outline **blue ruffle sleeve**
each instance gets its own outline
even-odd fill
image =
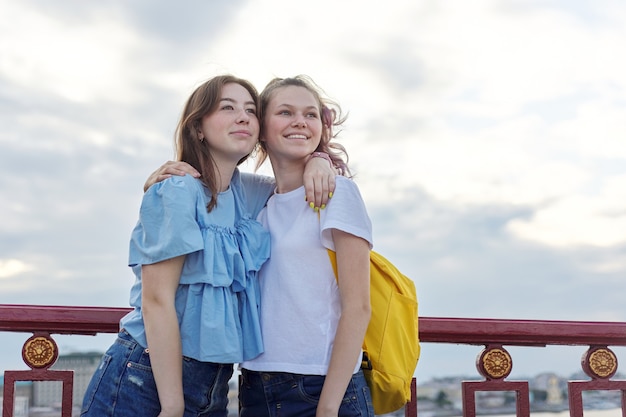
[[[191,176],[172,177],[154,185],[145,193],[142,201],[138,223],[132,233],[129,258],[129,266],[152,264],[203,249],[204,243],[203,235],[196,218],[196,208],[198,204],[198,192],[190,192],[189,186],[193,191],[197,186],[189,181],[195,181]]]

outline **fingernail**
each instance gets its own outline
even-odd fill
[[[319,207],[315,207],[314,210],[316,212],[320,211],[319,210]]]
[[[323,210],[324,208],[325,210],[326,205],[324,204],[322,204],[320,208]]]
[[[310,202],[309,205],[311,209],[315,209],[313,208],[315,207],[313,202]]]
[[[329,198],[332,198],[333,194],[333,192],[329,192],[329,196],[328,194]]]

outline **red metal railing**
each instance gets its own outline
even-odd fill
[[[481,391],[515,391],[517,416],[528,417],[530,413],[528,381],[506,381],[512,367],[512,358],[503,346],[533,346],[566,345],[588,346],[589,350],[582,361],[583,369],[592,380],[586,381],[569,381],[568,386],[570,416],[583,417],[582,392],[588,390],[621,390],[622,406],[622,416],[626,417],[626,381],[612,380],[617,370],[617,358],[608,346],[626,346],[626,322],[588,322],[421,317],[419,321],[419,334],[422,343],[445,343],[479,345],[486,346],[477,359],[477,368],[485,380],[462,382],[463,406],[463,416],[473,417],[476,413],[475,393]],[[4,390],[3,417],[13,417],[13,392],[15,381],[25,380],[38,381],[51,380],[64,381],[62,417],[71,417],[72,371],[55,371],[48,369],[57,358],[58,350],[51,334],[94,335],[98,333],[117,333],[119,319],[130,310],[125,308],[21,305],[0,305],[0,331],[33,333],[22,348],[22,357],[31,370],[27,371],[4,371]],[[405,417],[417,417],[417,403],[415,397],[415,381],[413,381],[413,399],[405,408]]]

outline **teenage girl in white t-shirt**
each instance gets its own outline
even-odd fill
[[[261,151],[257,167],[269,156],[276,180],[276,191],[257,218],[271,233],[271,257],[262,267],[259,277],[261,288],[261,325],[265,352],[256,358],[242,363],[242,380],[240,394],[241,417],[286,416],[374,416],[371,398],[361,369],[361,347],[370,317],[369,272],[369,252],[372,246],[371,224],[357,186],[350,178],[345,161],[346,153],[341,145],[331,142],[334,137],[332,128],[344,122],[339,106],[323,97],[320,89],[306,76],[272,80],[260,95]],[[341,174],[336,179],[336,187],[332,201],[324,211],[311,210],[304,205],[303,171],[309,157],[314,151],[327,153]],[[335,251],[337,256],[338,281],[331,266],[327,249]]]
[[[322,96],[321,90],[306,76],[271,81],[260,95],[261,149],[258,161],[259,167],[269,155],[276,179],[276,189],[258,218],[271,233],[271,256],[261,269],[259,276],[261,288],[261,319],[264,353],[255,359],[241,363],[242,375],[239,397],[242,417],[374,416],[370,393],[361,370],[361,347],[370,317],[369,274],[369,251],[372,247],[371,224],[357,186],[349,177],[350,173],[345,162],[347,156],[342,146],[334,141],[333,127],[340,126],[345,120],[338,105]],[[303,175],[306,163],[311,157],[328,156],[340,174],[333,182],[320,175]],[[197,175],[196,170],[179,161],[166,163],[153,173],[146,183],[146,187],[174,175]],[[326,249],[336,251],[339,278],[337,283]],[[327,192],[334,187],[332,201],[326,208]],[[306,181],[308,185],[306,193],[303,185]]]

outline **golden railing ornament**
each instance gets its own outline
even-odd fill
[[[38,369],[47,368],[54,364],[58,357],[58,348],[55,341],[47,334],[35,334],[24,343],[22,351],[22,356],[25,363],[32,369]]]
[[[483,350],[477,359],[477,363],[476,363],[479,373],[487,379],[494,380],[506,378],[510,373],[512,369],[512,359],[509,353],[502,346],[489,346]]]
[[[581,360],[584,372],[593,379],[609,379],[616,374],[618,366],[617,356],[607,347],[601,346],[603,347],[593,347],[586,351]]]

